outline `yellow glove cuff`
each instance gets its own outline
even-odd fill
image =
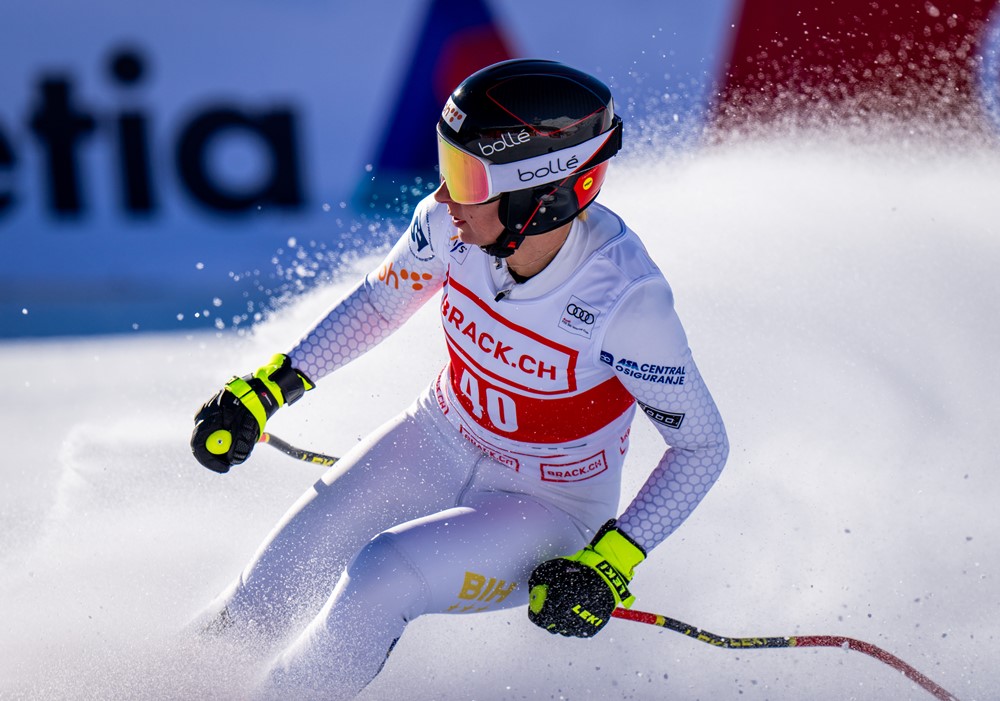
[[[273,379],[279,371],[286,367],[287,360],[287,356],[283,354],[275,354],[268,363],[260,368],[254,373],[253,377],[259,379],[277,400],[279,406],[284,406],[287,402],[284,394],[279,384]],[[303,374],[295,372],[295,375],[301,380],[305,392],[315,387]]]
[[[620,531],[616,529],[610,529],[591,546],[595,551],[610,563],[630,580],[634,577],[634,568],[644,560],[646,556],[644,551],[629,539]]]
[[[592,543],[568,559],[579,562],[597,571],[605,580],[614,592],[617,600],[624,608],[629,608],[635,599],[628,589],[628,585],[634,575],[634,568],[645,559],[645,552],[625,535],[614,527],[614,521],[609,521],[598,533]]]
[[[284,354],[275,354],[267,365],[263,366],[251,375],[232,378],[226,387],[256,419],[259,430],[263,432],[267,420],[279,407],[296,402],[307,391],[313,389],[314,385],[300,372],[291,367],[289,359]]]

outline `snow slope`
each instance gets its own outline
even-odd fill
[[[790,143],[760,140],[618,165],[602,197],[642,235],[671,282],[697,358],[727,421],[733,448],[728,469],[702,505],[676,535],[655,551],[634,582],[638,608],[664,613],[723,635],[838,634],[861,638],[890,650],[966,701],[1000,698],[1000,586],[998,373],[1000,269],[1000,154],[975,143],[938,149],[903,143],[861,146],[826,137]],[[319,476],[316,470],[261,446],[249,463],[222,478],[195,465],[187,446],[191,414],[221,382],[289,346],[347,282],[310,292],[247,335],[140,335],[1,344],[3,441],[0,501],[0,699],[237,699],[250,673],[238,651],[200,645],[184,634],[183,625],[235,575],[285,508]],[[517,611],[467,616],[429,616],[414,622],[365,699],[923,699],[931,697],[888,667],[858,653],[833,650],[724,651],[654,627],[616,620],[590,642],[550,637]],[[326,381],[308,400],[276,416],[270,427],[288,441],[336,454],[407,403],[443,362],[444,348],[430,307],[382,347]],[[624,493],[633,494],[662,450],[653,430],[638,420]]]

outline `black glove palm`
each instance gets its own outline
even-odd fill
[[[634,599],[627,587],[634,573],[634,567],[643,561],[646,555],[643,549],[615,526],[615,521],[611,520],[605,524],[586,547],[574,555],[547,561],[535,568],[529,579],[529,620],[551,633],[579,637],[592,637],[605,626],[616,606],[630,607]]]

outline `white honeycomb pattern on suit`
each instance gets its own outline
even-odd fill
[[[685,363],[684,385],[652,384],[628,375],[619,374],[619,379],[632,394],[643,398],[641,407],[670,446],[635,498],[618,519],[618,525],[648,552],[677,529],[698,504],[718,478],[728,456],[728,443],[722,419],[693,361],[689,360]],[[679,427],[669,426],[682,414]],[[663,406],[673,410],[664,417]],[[651,416],[659,409],[661,416]]]

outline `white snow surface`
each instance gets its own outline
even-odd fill
[[[864,146],[825,137],[792,142],[757,140],[617,164],[601,198],[637,229],[670,281],[696,357],[726,420],[733,451],[721,479],[689,520],[640,567],[633,585],[637,606],[728,636],[843,635],[866,640],[893,652],[965,701],[1000,698],[1000,556],[1000,378],[996,358],[1000,342],[1000,155],[993,144],[925,146],[900,141]],[[318,470],[260,445],[248,463],[221,477],[196,465],[187,446],[193,412],[231,375],[247,372],[290,345],[354,278],[354,273],[298,299],[248,334],[170,334],[7,342],[1,345],[3,436],[0,501],[0,699],[240,699],[252,674],[237,650],[197,641],[184,625],[239,572],[277,519],[318,477]],[[930,695],[886,665],[859,653],[835,649],[725,650],[652,626],[615,620],[594,640],[560,639],[530,625],[523,608],[499,613],[425,616],[411,625],[364,699],[930,699]],[[327,379],[298,405],[278,413],[268,428],[292,443],[336,454],[410,402],[445,359],[433,303],[374,352]],[[633,495],[663,450],[655,431],[641,417],[636,424],[622,498]]]

